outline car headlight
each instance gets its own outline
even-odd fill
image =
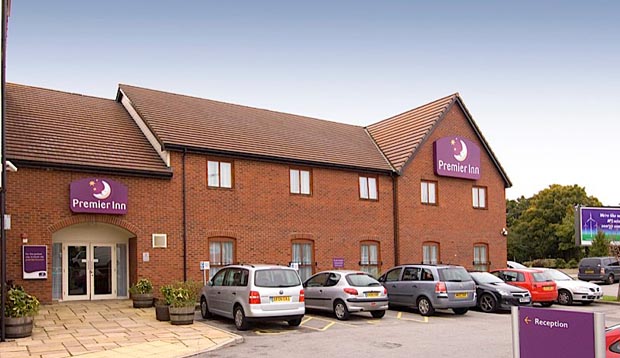
[[[498,292],[500,295],[505,296],[510,296],[512,295],[510,291],[499,289]]]

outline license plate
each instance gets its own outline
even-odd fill
[[[377,292],[367,292],[366,295],[366,297],[378,297],[379,295],[379,293]]]
[[[272,297],[271,298],[271,302],[289,302],[291,301],[291,297],[289,296],[274,296]]]
[[[468,293],[464,292],[459,292],[461,293],[455,293],[455,298],[466,298],[468,297]]]
[[[526,303],[530,302],[530,299],[528,298],[520,298],[519,301],[521,303]]]
[[[594,270],[585,270],[585,273],[588,274],[593,274],[594,272]]]
[[[544,286],[543,289],[545,291],[552,291],[553,289],[553,287],[551,286]]]

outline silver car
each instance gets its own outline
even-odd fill
[[[409,264],[393,267],[380,277],[379,281],[387,288],[390,305],[416,308],[423,317],[433,315],[436,309],[452,309],[455,314],[461,315],[466,313],[471,308],[476,306],[476,285],[469,274],[462,266],[444,265]]]
[[[200,298],[201,314],[203,318],[210,318],[213,314],[233,319],[237,330],[247,330],[251,321],[287,321],[290,326],[299,326],[305,313],[304,300],[304,290],[297,271],[286,266],[268,265],[230,265],[220,269],[201,291]]]
[[[384,316],[388,306],[387,290],[375,279],[367,273],[359,271],[335,270],[319,272],[304,282],[306,308],[320,310],[333,311],[338,320],[347,320],[352,312],[369,311],[374,318],[380,318]]]

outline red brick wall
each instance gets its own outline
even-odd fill
[[[506,238],[500,234],[502,228],[506,226],[505,219],[505,191],[503,179],[471,127],[459,106],[455,104],[434,130],[426,142],[422,144],[414,159],[406,166],[403,174],[398,180],[399,223],[400,241],[400,263],[422,262],[422,243],[426,241],[434,241],[439,243],[440,253],[439,258],[442,262],[462,265],[472,269],[474,243],[488,243],[491,268],[506,267]],[[434,175],[433,157],[433,142],[445,136],[462,136],[476,143],[481,148],[481,178],[476,181],[438,176]],[[421,204],[420,180],[437,181],[437,206]],[[472,204],[472,186],[487,186],[487,210],[473,209]]]

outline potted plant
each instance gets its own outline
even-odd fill
[[[173,286],[168,293],[168,298],[165,299],[170,301],[169,311],[170,313],[170,322],[174,325],[187,325],[193,323],[197,296],[197,285],[192,282],[180,282]]]
[[[153,303],[153,286],[149,279],[142,278],[135,284],[130,288],[131,297],[133,301],[133,308],[145,308],[152,307]]]
[[[32,333],[34,316],[38,313],[40,305],[39,300],[34,296],[29,294],[20,286],[13,286],[7,290],[5,310],[5,336],[8,338],[21,338],[30,336]]]
[[[157,299],[155,302],[156,319],[160,321],[170,321],[170,316],[169,309],[172,299],[172,293],[173,285],[165,285],[159,288],[163,298],[161,299]]]

